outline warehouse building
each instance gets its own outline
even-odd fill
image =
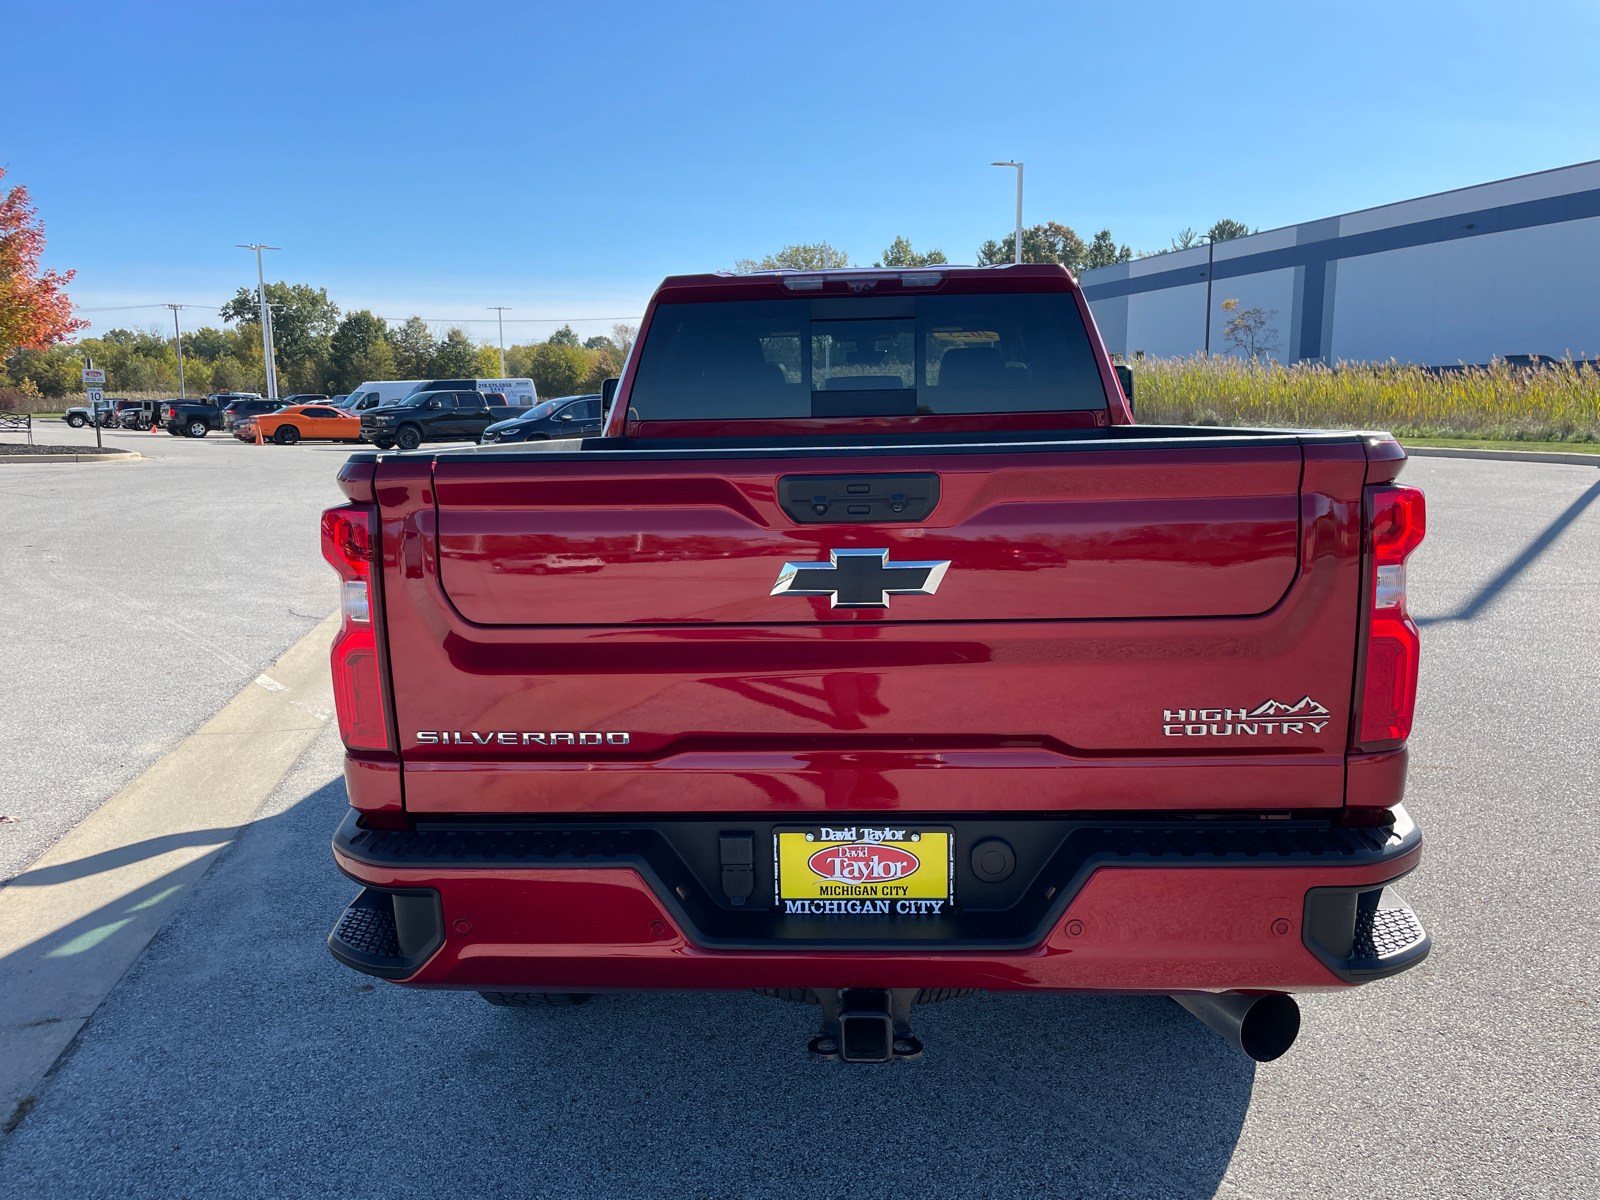
[[[1109,349],[1126,357],[1191,355],[1206,350],[1208,282],[1211,353],[1240,353],[1225,337],[1228,300],[1265,318],[1261,335],[1278,361],[1396,361],[1441,366],[1526,355],[1600,359],[1600,160],[1465,188],[1084,272],[1082,286]]]

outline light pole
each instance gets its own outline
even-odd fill
[[[502,380],[506,378],[506,373],[503,328],[503,312],[510,310],[509,306],[485,306],[490,309],[497,312],[497,322],[499,330],[499,344],[501,375]]]
[[[1206,295],[1206,309],[1204,343],[1204,355],[1209,359],[1209,346],[1211,327],[1212,297],[1212,282],[1214,262],[1214,239],[1208,234],[1207,238],[1208,252],[1208,263],[1206,275],[1207,288]]]
[[[184,305],[171,303],[164,305],[173,311],[180,393],[179,400],[185,399],[185,394],[181,332],[179,325],[179,311]]]
[[[1002,162],[992,162],[991,166],[1004,167],[1015,167],[1017,174],[1016,224],[1015,235],[1015,252],[1014,261],[1016,265],[1022,265],[1023,231],[1023,187],[1024,163],[1009,160]]]
[[[265,365],[269,399],[274,400],[278,398],[275,357],[269,306],[265,295],[261,251],[282,249],[274,246],[253,244],[237,244],[237,248],[253,249],[256,253],[258,268],[258,300],[260,308]]]

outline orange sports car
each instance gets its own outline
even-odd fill
[[[252,418],[264,439],[282,445],[291,445],[302,440],[360,440],[360,417],[325,404],[292,405],[269,413],[259,414]],[[249,440],[254,440],[253,430]]]

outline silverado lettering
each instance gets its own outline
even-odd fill
[[[819,1054],[880,1060],[916,1053],[908,1017],[915,998],[963,989],[1168,993],[1258,1059],[1283,1053],[1299,1024],[1290,992],[1355,987],[1416,966],[1432,943],[1393,885],[1420,861],[1421,835],[1401,804],[1417,686],[1419,634],[1405,607],[1405,563],[1426,529],[1422,494],[1396,484],[1406,456],[1388,434],[1136,425],[1130,371],[1108,358],[1075,279],[1058,265],[936,266],[668,278],[647,309],[599,436],[545,443],[354,455],[338,476],[350,502],[323,515],[323,553],[341,576],[345,618],[331,655],[351,810],[334,839],[337,866],[365,886],[328,941],[347,966],[413,987],[477,990],[497,1004],[618,989],[753,988],[820,1001]],[[416,446],[420,418],[464,411],[428,395],[362,420],[368,440]],[[559,714],[572,731],[524,732],[514,715]]]

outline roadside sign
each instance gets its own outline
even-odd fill
[[[103,445],[101,432],[103,421],[103,416],[101,409],[103,402],[103,387],[95,383],[90,383],[86,389],[90,418],[95,430],[97,448]],[[96,370],[92,374],[104,375],[102,370]],[[85,375],[92,373],[86,369]]]
[[[82,378],[82,382],[88,385],[103,385],[105,382],[105,369],[86,368],[81,371]]]

